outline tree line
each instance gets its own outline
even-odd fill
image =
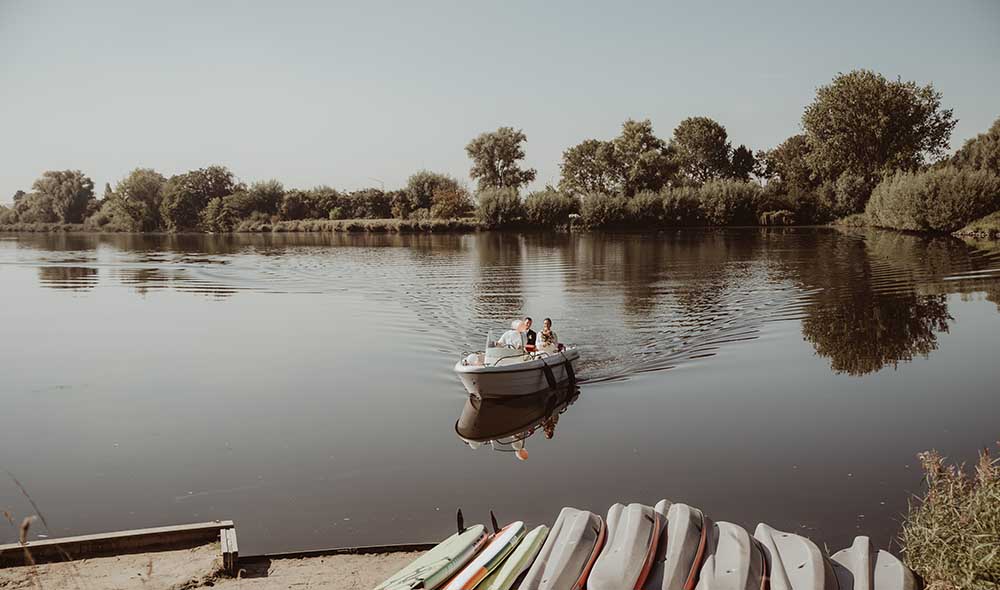
[[[212,166],[168,177],[150,169],[136,169],[97,199],[92,180],[79,171],[47,171],[35,182],[30,192],[17,191],[12,208],[0,206],[0,224],[33,223],[81,223],[90,229],[110,231],[234,231],[264,222],[309,219],[443,219],[475,216],[487,228],[522,226],[552,227],[567,224],[572,217],[587,227],[640,227],[824,223],[845,217],[849,222],[902,229],[951,231],[1000,208],[1000,119],[985,133],[970,140],[950,158],[945,156],[956,120],[933,85],[890,79],[866,69],[840,74],[820,89],[801,117],[802,131],[769,150],[753,150],[744,144],[734,147],[723,124],[705,116],[683,119],[667,140],[657,136],[650,121],[625,120],[616,138],[586,140],[563,151],[559,184],[523,195],[523,189],[536,179],[536,170],[524,166],[526,137],[524,131],[507,126],[479,135],[466,146],[474,192],[452,176],[420,170],[398,191],[373,188],[342,192],[325,185],[307,190],[287,189],[277,180],[243,184],[226,167]]]

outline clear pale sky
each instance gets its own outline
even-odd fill
[[[527,164],[538,169],[537,187],[558,181],[561,151],[586,138],[612,138],[625,118],[651,118],[659,136],[668,137],[681,118],[708,115],[726,126],[733,143],[768,149],[799,130],[800,113],[819,87],[841,71],[868,67],[889,77],[934,83],[958,119],[951,147],[984,130],[1000,115],[1000,0],[834,2],[793,0],[777,2],[476,2],[319,2],[0,0],[0,201],[4,202],[47,169],[81,169],[94,179],[98,193],[136,167],[152,167],[168,175],[215,163],[227,165],[245,182],[277,177],[288,187],[307,188],[321,183],[348,190],[368,186],[401,187],[410,173],[423,168],[469,178],[464,145],[478,133],[504,125],[523,128],[528,137]]]

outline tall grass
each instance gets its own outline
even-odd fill
[[[964,465],[946,465],[944,458],[934,450],[919,454],[924,473],[927,489],[924,495],[912,502],[903,525],[902,540],[907,565],[923,577],[930,590],[996,590],[1000,585],[1000,465],[984,448],[972,473],[967,473]]]

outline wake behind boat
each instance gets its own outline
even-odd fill
[[[573,362],[579,359],[579,352],[574,347],[531,351],[522,346],[512,345],[502,339],[494,340],[491,334],[487,339],[487,346],[485,351],[470,354],[457,363],[454,369],[469,394],[480,398],[530,395],[555,388],[564,383],[575,384],[576,378]]]

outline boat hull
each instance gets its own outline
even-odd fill
[[[455,371],[469,394],[482,398],[491,397],[509,397],[536,394],[552,387],[545,373],[545,366],[549,368],[556,385],[569,383],[571,372],[566,368],[579,358],[579,354],[573,349],[559,354],[551,355],[545,358],[493,367],[463,365],[460,361],[455,367]]]

